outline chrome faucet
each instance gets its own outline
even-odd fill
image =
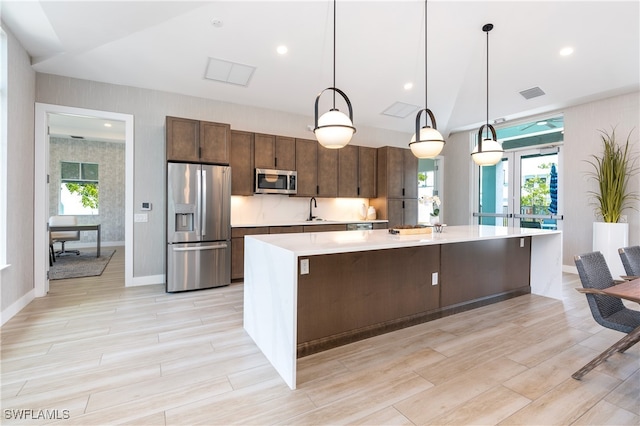
[[[309,207],[309,216],[307,220],[310,221],[312,221],[317,216],[313,216],[312,213],[312,208],[314,205],[317,209],[317,202],[315,198],[316,197],[311,197]]]

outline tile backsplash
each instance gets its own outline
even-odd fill
[[[257,194],[253,196],[232,196],[231,205],[231,222],[233,226],[244,225],[280,224],[305,221],[309,215],[310,197],[290,197],[286,195],[272,194]],[[361,220],[360,213],[363,204],[368,207],[368,199],[348,198],[316,198],[317,207],[313,206],[313,215],[324,220],[356,221]]]

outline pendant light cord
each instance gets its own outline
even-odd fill
[[[336,88],[336,0],[334,0],[333,15],[333,87]],[[333,109],[335,109],[335,91],[333,91]]]
[[[487,55],[486,62],[486,122],[487,126],[486,131],[488,140],[489,136],[489,34],[490,28],[486,32]]]
[[[427,0],[425,0],[425,44],[424,48],[425,52],[424,54],[425,60],[425,109],[428,109],[427,96],[428,91],[427,88],[428,76],[427,55],[427,44],[428,39],[427,32]]]

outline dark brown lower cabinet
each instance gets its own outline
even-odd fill
[[[300,257],[298,261],[309,261],[309,273],[303,275],[298,267],[297,336],[297,352],[300,357],[345,344],[524,294],[530,293],[531,237],[521,237],[424,246]]]
[[[299,348],[307,343],[314,343],[313,353],[325,349],[321,346],[326,342],[331,347],[346,343],[339,340],[344,337],[352,341],[380,333],[379,328],[398,329],[398,323],[405,323],[415,316],[438,308],[440,287],[432,285],[432,273],[438,271],[440,261],[438,245],[313,256],[309,257],[309,274],[298,276],[298,323],[297,336]]]
[[[442,284],[441,295],[441,306],[446,307],[522,289],[526,292],[530,292],[530,272],[531,238],[526,236],[519,238],[508,238],[441,245],[441,280]]]

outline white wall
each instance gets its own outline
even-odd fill
[[[590,166],[584,161],[594,154],[599,155],[603,150],[598,130],[610,130],[615,126],[617,137],[623,142],[632,130],[631,140],[636,157],[640,151],[640,92],[611,98],[568,108],[564,111],[565,127],[564,141],[565,183],[563,188],[565,205],[564,220],[564,241],[563,264],[574,266],[573,256],[592,251],[592,223],[596,220],[593,207],[587,193],[597,189],[596,183],[585,176]],[[629,245],[640,245],[640,202],[635,202],[636,210],[626,210],[629,224]],[[640,193],[640,175],[635,175],[630,190]]]
[[[14,36],[3,23],[3,28],[7,34],[8,51],[7,124],[8,143],[7,148],[7,174],[8,178],[7,197],[7,236],[0,236],[7,239],[7,262],[10,266],[0,272],[0,307],[2,311],[2,324],[33,298],[34,280],[33,276],[34,266],[33,238],[34,184],[34,106],[36,87],[36,76],[30,65],[30,58]]]
[[[563,154],[564,163],[563,178],[560,182],[560,189],[564,195],[563,228],[563,265],[575,268],[573,255],[592,251],[592,224],[595,219],[588,195],[588,191],[596,190],[595,182],[588,180],[586,176],[589,166],[585,161],[593,154],[600,154],[601,148],[598,129],[610,130],[615,125],[618,137],[626,139],[630,131],[634,129],[631,139],[636,153],[640,152],[640,91],[563,109],[565,123]],[[470,223],[469,213],[472,209],[470,194],[476,189],[472,187],[469,131],[450,135],[443,151],[445,160],[444,192],[447,202],[444,220],[447,224],[457,225]],[[635,202],[636,210],[626,210],[630,226],[629,245],[640,245],[640,202]],[[640,192],[640,175],[635,175],[630,190]]]

